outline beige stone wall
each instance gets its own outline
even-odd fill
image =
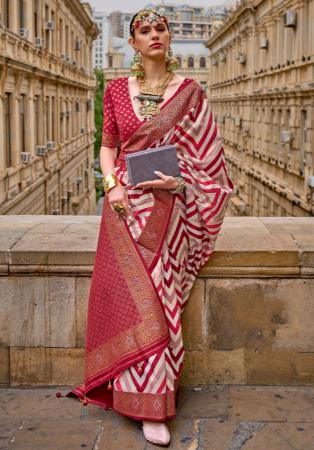
[[[96,206],[93,171],[94,149],[94,133],[93,100],[95,88],[95,81],[92,70],[92,43],[98,33],[91,17],[88,5],[83,5],[77,0],[53,0],[46,2],[39,0],[35,9],[36,2],[30,1],[24,2],[24,11],[20,11],[20,3],[16,1],[8,2],[0,0],[0,182],[0,214],[94,214]]]
[[[314,276],[314,220],[310,218],[280,218],[226,217],[214,253],[206,266],[202,268],[183,314],[183,335],[186,352],[182,384],[314,384],[314,310],[313,306]],[[88,297],[100,221],[100,216],[26,216],[0,216],[0,384],[4,386],[75,384],[83,381],[85,333]]]
[[[260,1],[244,0],[218,31],[207,42],[211,60],[210,69],[210,99],[214,113],[219,125],[230,168],[230,174],[236,186],[237,193],[232,200],[234,215],[273,216],[314,216],[314,178],[310,179],[314,173],[314,0],[295,1],[291,0]]]

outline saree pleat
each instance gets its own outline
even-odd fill
[[[121,219],[111,210],[107,197],[105,200],[89,297],[84,383],[66,395],[73,395],[138,420],[142,419],[164,421],[175,417],[175,398],[183,365],[185,351],[182,337],[181,316],[189,297],[192,286],[200,269],[208,260],[213,251],[233,189],[233,184],[227,173],[222,142],[205,94],[198,84],[190,79],[151,122],[141,124],[128,140],[123,142],[114,169],[121,183],[125,187],[133,215],[133,219]],[[163,189],[134,189],[129,183],[125,162],[126,153],[173,143],[176,147],[181,173],[186,182],[185,192],[173,194]],[[113,391],[107,391],[107,380],[113,381]]]

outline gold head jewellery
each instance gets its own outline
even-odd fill
[[[161,12],[158,12],[156,9],[152,8],[147,8],[149,9],[144,9],[140,11],[139,12],[136,17],[135,17],[131,27],[132,32],[134,33],[135,29],[139,27],[144,21],[148,21],[151,23],[156,21],[158,22],[162,22],[166,24],[168,24],[168,19],[166,15]]]

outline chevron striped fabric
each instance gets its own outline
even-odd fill
[[[110,210],[109,201],[105,201],[90,293],[87,335],[85,383],[67,395],[74,395],[138,420],[164,421],[175,417],[175,398],[182,369],[185,351],[182,336],[181,317],[197,274],[212,254],[234,186],[228,175],[221,138],[206,96],[199,84],[190,79],[189,78],[152,121],[138,124],[134,133],[123,143],[114,171],[127,191],[133,218],[121,220]],[[177,148],[181,173],[186,182],[185,192],[173,195],[164,189],[134,189],[129,183],[125,162],[125,154],[129,152],[173,143]],[[104,383],[112,379],[113,389],[109,392]]]

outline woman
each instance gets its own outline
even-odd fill
[[[104,121],[100,163],[104,176],[105,198],[89,298],[86,346],[85,383],[66,395],[80,397],[85,405],[90,402],[143,422],[144,435],[150,442],[167,445],[171,438],[165,421],[175,417],[175,397],[182,368],[184,354],[180,318],[199,270],[207,261],[212,253],[233,188],[232,182],[228,176],[220,137],[204,91],[197,82],[173,73],[176,66],[170,47],[171,37],[166,16],[151,9],[139,11],[131,21],[129,42],[135,50],[131,76],[113,80],[107,85],[104,97]],[[172,177],[157,171],[158,179],[131,186],[126,168],[125,154],[168,144],[176,145],[181,177]],[[117,158],[118,143],[121,150]]]

